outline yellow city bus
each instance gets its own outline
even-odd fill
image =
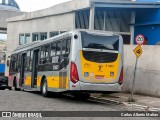
[[[46,97],[48,96],[49,92],[73,93],[75,96],[81,94],[84,96],[89,96],[89,93],[94,92],[119,91],[121,91],[121,88],[123,80],[123,40],[121,36],[110,32],[106,32],[91,30],[73,30],[43,41],[38,41],[28,44],[20,46],[12,53],[10,62],[9,71],[9,86],[13,87],[17,90],[21,89],[28,90],[32,90],[41,91],[43,96]]]

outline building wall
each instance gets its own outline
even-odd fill
[[[72,12],[79,9],[85,9],[90,7],[90,0],[73,0],[60,4],[50,7],[49,8],[36,11],[27,13],[22,15],[23,16],[19,16],[8,19],[8,21],[13,21],[24,20],[28,19],[26,20],[37,18],[35,19],[40,18],[47,16],[50,16],[60,14],[69,13],[67,12]]]
[[[160,61],[159,63],[160,55],[160,46],[142,46],[143,52],[143,53],[141,56],[138,60],[136,75],[135,80],[135,93],[154,96],[160,97]],[[136,57],[134,53],[133,54],[133,49],[137,46],[135,45],[125,45],[124,48],[124,82],[123,91],[131,92],[133,77],[134,73],[134,69],[136,60]]]
[[[0,28],[7,28],[7,24],[6,20],[7,18],[17,16],[23,14],[23,12],[17,11],[8,10],[4,10],[0,9]],[[6,32],[8,31],[3,31]]]
[[[8,47],[7,48],[7,57],[10,56],[10,55],[15,48],[19,45],[19,34],[24,33],[30,33],[30,42],[32,42],[32,33],[39,32],[48,32],[48,36],[49,38],[49,33],[53,31],[67,31],[75,28],[74,19],[74,13],[65,13],[67,14],[63,14],[54,16],[43,17],[38,19],[34,19],[25,21],[9,22],[8,21],[7,28],[8,28],[7,31],[8,36],[7,37],[7,46],[10,46]],[[6,67],[6,71],[5,75],[8,75],[8,67]]]
[[[13,51],[19,44],[19,34],[24,33],[30,33],[31,36],[33,34],[31,33],[40,32],[49,32],[47,33],[54,31],[67,31],[73,29],[74,29],[74,13],[66,13],[68,14],[59,15],[55,16],[45,17],[38,19],[34,19],[25,21],[9,22],[7,28],[8,26],[7,34],[8,32],[8,35],[7,46],[11,46],[12,47],[8,47],[7,50],[9,52]],[[30,39],[30,42],[32,42],[32,39]],[[33,36],[29,37],[32,38],[32,37]]]

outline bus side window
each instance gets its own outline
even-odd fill
[[[42,46],[41,51],[41,59],[44,58],[44,48]]]
[[[41,51],[41,58],[40,63],[43,64],[50,62],[49,61],[49,57],[50,45],[44,45],[46,46],[42,46]]]
[[[11,68],[8,70],[13,71],[13,54],[11,57],[10,64],[9,68]]]
[[[70,53],[71,40],[70,36],[68,39],[67,37],[67,45],[66,54]]]
[[[17,54],[16,67],[16,71],[18,71],[19,73],[20,69],[20,54]]]
[[[56,43],[52,43],[51,46],[51,52],[50,56],[54,56],[56,53]]]
[[[10,71],[15,72],[16,72],[17,67],[16,63],[17,65],[17,55],[12,55],[11,58],[10,67]]]
[[[44,58],[45,60],[45,47],[43,47],[45,46],[41,47],[41,55],[40,64],[44,64],[45,63]]]
[[[31,65],[30,58],[31,60],[30,56],[31,54],[29,50],[27,53],[27,56],[25,68],[26,71],[30,71],[30,63]]]
[[[17,63],[18,61],[17,60],[18,58],[16,54],[14,57],[14,70],[16,73],[17,69],[17,65],[18,67]]]
[[[32,66],[33,54],[33,50],[31,50],[30,55],[30,69],[29,67],[30,71],[32,71]]]
[[[11,57],[9,55],[7,58],[7,66],[10,67],[10,65]]]
[[[59,56],[52,56],[51,59],[51,63],[58,63],[59,59]]]
[[[56,55],[60,55],[61,53],[61,41],[58,41],[56,44]]]
[[[65,54],[66,52],[66,51],[67,45],[66,47],[67,40],[65,39],[63,39],[62,44],[62,54]]]
[[[12,60],[10,60],[9,69],[9,71],[12,71]]]

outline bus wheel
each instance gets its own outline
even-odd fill
[[[48,97],[49,95],[47,84],[47,83],[46,79],[45,79],[42,84],[42,93],[43,97]]]

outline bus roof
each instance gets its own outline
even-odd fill
[[[115,35],[114,32],[110,31],[105,31],[99,30],[95,30],[81,29],[77,29],[74,31],[85,32],[92,34],[106,36],[111,36]]]
[[[104,36],[111,36],[116,35],[112,32],[105,31],[95,30],[80,29],[75,29],[77,30],[72,30],[61,34],[47,39],[42,41],[37,41],[27,44],[19,46],[13,51],[13,55],[14,54],[25,51],[31,49],[33,49],[42,45],[49,43],[53,41],[59,40],[65,37],[70,37],[68,36],[72,33],[81,32],[86,32],[92,34]]]

